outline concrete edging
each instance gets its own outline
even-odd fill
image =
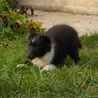
[[[31,5],[31,6],[35,8],[33,9],[43,10],[50,11],[65,12],[77,13],[82,14],[89,14],[98,15],[98,0],[91,0],[93,1],[86,0],[74,0],[76,1],[72,0],[19,0],[21,6],[22,5]]]

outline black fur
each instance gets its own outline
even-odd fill
[[[73,62],[77,62],[80,58],[79,59],[79,54],[78,49],[82,47],[82,46],[78,37],[78,35],[76,31],[71,27],[67,25],[57,25],[53,27],[48,30],[45,34],[46,35],[41,35],[35,32],[33,32],[31,31],[28,41],[28,49],[27,58],[31,59],[31,60],[35,58],[36,57],[41,57],[45,55],[45,53],[49,52],[51,49],[51,45],[54,44],[54,47],[55,51],[54,56],[51,62],[49,62],[57,66],[63,62],[68,55],[75,61]],[[32,39],[35,39],[34,43],[32,43]]]
[[[41,57],[45,55],[45,53],[49,52],[51,48],[51,41],[49,37],[44,35],[41,35],[35,32],[31,32],[28,40],[28,47],[27,58],[29,58],[31,60],[35,58],[36,57]],[[32,42],[33,38],[35,40],[36,41]]]

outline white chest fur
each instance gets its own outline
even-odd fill
[[[32,63],[38,67],[42,68],[46,65],[50,64],[51,60],[53,59],[54,53],[54,45],[52,45],[51,51],[46,53],[43,57],[39,58],[40,57],[37,57],[31,61]]]

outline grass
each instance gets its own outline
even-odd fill
[[[97,98],[98,96],[98,34],[96,33],[90,36],[86,35],[84,35],[80,38],[83,45],[83,47],[80,51],[80,55],[81,59],[78,63],[76,68],[75,64],[74,66],[73,60],[72,60],[68,57],[65,61],[64,67],[63,67],[51,72],[42,72],[41,74],[40,69],[39,69],[32,65],[33,66],[29,66],[17,68],[16,65],[25,61],[25,55],[27,48],[27,37],[29,37],[25,35],[22,37],[17,37],[17,39],[15,40],[7,40],[9,39],[0,40],[0,98],[90,98],[92,97]]]

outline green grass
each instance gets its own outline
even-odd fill
[[[27,38],[28,36],[19,37],[18,36],[16,40],[7,40],[9,39],[0,40],[0,98],[92,98],[90,97],[98,98],[98,34],[94,34],[90,36],[85,35],[80,38],[83,45],[83,47],[80,51],[80,55],[81,59],[78,63],[78,67],[75,66],[72,60],[68,57],[65,61],[64,67],[63,67],[51,72],[42,72],[41,74],[40,69],[39,69],[32,65],[33,66],[29,66],[17,68],[16,65],[20,63],[22,63],[26,60],[25,57],[26,52],[27,48]]]

